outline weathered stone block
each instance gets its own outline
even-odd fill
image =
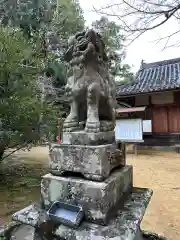
[[[121,165],[119,157],[117,157],[116,152],[116,144],[112,144],[95,146],[71,145],[59,144],[61,145],[56,144],[51,147],[50,153],[50,171],[52,174],[61,176],[63,172],[72,172],[79,173],[83,174],[85,178],[90,179],[97,181],[101,181],[108,177],[111,171],[116,167]]]
[[[61,176],[63,172],[70,172],[81,173],[85,178],[97,181],[101,181],[108,177],[113,169],[121,165],[121,161],[120,157],[116,153],[116,146],[117,145],[113,144],[94,146],[72,145],[56,144],[51,147],[50,153],[50,171],[52,174]]]
[[[53,176],[52,174],[48,174],[43,177],[41,184],[41,192],[45,205],[46,206],[50,206],[53,202],[57,200],[69,203],[77,203],[81,205],[85,211],[86,219],[99,223],[106,224],[111,210],[115,207],[120,200],[123,194],[127,193],[131,191],[132,185],[132,166],[127,166],[120,169],[116,170],[103,182],[96,182],[74,177],[63,177]]]
[[[78,145],[98,145],[111,144],[115,142],[115,133],[114,131],[104,132],[100,132],[96,133],[90,132],[90,133],[82,131],[78,131],[76,132],[64,132],[63,135],[62,142],[63,144]]]
[[[116,216],[109,221],[108,226],[102,226],[97,224],[93,224],[85,221],[82,222],[78,229],[74,229],[67,226],[62,225],[62,224],[55,229],[54,234],[56,236],[60,239],[71,240],[102,240],[106,239],[113,240],[140,240],[141,235],[139,231],[140,225],[146,210],[148,204],[152,194],[152,190],[148,189],[137,188],[133,188],[132,193],[125,202],[123,206],[119,206]],[[38,224],[40,218],[44,215],[43,210],[31,205],[26,208],[18,212],[13,215],[13,220],[21,222],[36,227]],[[161,240],[160,236],[158,239]]]

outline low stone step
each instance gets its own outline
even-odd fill
[[[45,175],[42,179],[41,184],[41,195],[44,201],[45,206],[49,207],[54,201],[60,201],[72,204],[76,203],[81,205],[85,211],[85,215],[86,219],[95,222],[106,224],[108,221],[111,210],[116,206],[124,194],[128,194],[132,189],[132,166],[126,166],[113,172],[105,181],[101,182],[90,181],[88,180],[76,177],[61,177],[50,174]]]
[[[152,194],[152,190],[148,189],[140,188],[133,188],[133,190],[129,197],[126,201],[123,206],[119,206],[116,217],[112,218],[107,226],[103,226],[83,221],[79,228],[73,229],[63,225],[61,225],[53,232],[58,238],[68,240],[77,240],[81,239],[86,240],[97,240],[95,239],[102,240],[106,239],[113,240],[117,239],[128,240],[144,240],[143,238],[139,239],[140,235],[139,230],[140,232],[140,225],[145,212]],[[13,215],[13,220],[22,222],[32,226],[36,226],[39,220],[39,215],[43,214],[43,210],[39,209],[33,205],[30,206],[18,212]]]

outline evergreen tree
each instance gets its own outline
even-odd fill
[[[66,68],[66,64],[64,60],[64,54],[67,48],[67,46],[68,38],[78,32],[83,30],[85,26],[85,21],[83,16],[83,12],[81,8],[78,0],[57,0],[53,2],[56,6],[50,28],[52,33],[51,38],[51,42],[52,50],[56,51],[57,55],[57,56],[56,60],[51,63],[50,67],[54,75],[54,80],[55,78],[54,85],[57,87],[62,87],[66,82],[67,73]]]
[[[117,81],[129,82],[133,80],[133,75],[130,70],[130,66],[122,63],[125,57],[125,51],[123,43],[124,45],[125,38],[121,32],[121,27],[114,22],[115,21],[110,21],[105,17],[101,17],[100,20],[95,21],[92,23],[92,27],[96,29],[102,36],[106,46],[107,55],[108,55],[110,61],[109,63],[110,73],[114,76]]]
[[[15,29],[8,27],[1,27],[0,28],[0,123],[0,156],[1,158],[5,149],[14,146],[18,146],[22,144],[36,142],[39,138],[39,119],[40,113],[44,110],[41,108],[40,99],[41,95],[38,89],[37,80],[43,68],[40,55],[35,45],[30,44],[19,29]]]

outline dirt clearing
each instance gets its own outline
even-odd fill
[[[144,152],[144,154],[136,156],[132,155],[127,155],[128,163],[134,165],[134,185],[141,187],[147,187],[153,189],[154,193],[152,197],[143,220],[142,227],[144,229],[156,232],[165,236],[170,240],[180,240],[180,155],[174,153],[170,153],[156,152],[149,154],[148,152]]]
[[[142,225],[143,229],[156,232],[165,236],[170,240],[180,240],[180,154],[161,152],[142,152],[137,156],[130,154],[127,155],[127,163],[134,165],[134,186],[141,187],[148,187],[153,189],[154,193],[145,215]],[[28,152],[22,152],[20,151],[7,160],[2,166],[2,173],[0,181],[0,225],[4,223],[11,218],[12,213],[26,206],[39,198],[41,175],[45,174],[48,170],[48,147],[37,147]]]

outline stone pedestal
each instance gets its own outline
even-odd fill
[[[108,144],[115,142],[115,133],[114,131],[104,132],[93,133],[89,133],[82,131],[77,131],[75,132],[64,132],[63,135],[62,144],[75,145],[87,145],[92,146]]]
[[[61,145],[56,144],[52,145],[50,151],[50,171],[52,174],[61,176],[65,172],[81,173],[84,177],[88,179],[97,181],[101,181],[108,177],[113,169],[119,166],[124,165],[124,160],[120,157],[119,150],[116,149],[116,143],[110,144],[93,146],[89,145],[88,146],[84,145],[77,145],[59,144]]]
[[[107,224],[110,214],[124,195],[126,195],[131,192],[132,188],[132,166],[127,166],[113,172],[105,181],[101,182],[96,182],[74,177],[63,177],[53,176],[52,174],[48,174],[43,177],[41,184],[41,194],[44,200],[45,205],[49,206],[55,201],[60,201],[73,204],[78,204],[82,206],[85,213],[85,218],[90,221],[102,224]]]
[[[132,192],[124,203],[118,205],[116,213],[110,220],[107,226],[100,225],[85,221],[80,225],[78,229],[74,229],[63,225],[58,226],[54,231],[53,234],[59,238],[57,239],[74,240],[127,240],[143,240],[140,229],[140,225],[152,194],[152,191],[149,189],[137,188],[133,188]],[[13,220],[21,222],[29,225],[34,227],[38,226],[41,216],[43,216],[45,211],[35,205],[31,205],[23,209],[13,215]]]
[[[141,233],[140,224],[153,191],[146,189],[141,189],[133,188],[133,177],[132,166],[126,166],[125,158],[122,150],[117,148],[114,139],[114,132],[98,133],[93,133],[76,132],[72,133],[64,133],[63,144],[52,144],[50,151],[50,172],[42,177],[41,186],[41,194],[43,203],[40,207],[32,205],[20,211],[13,215],[13,220],[18,221],[36,227],[45,222],[44,219],[48,219],[47,212],[52,204],[56,201],[64,203],[76,205],[77,204],[81,206],[84,212],[84,218],[79,227],[75,229],[71,227],[62,224],[58,226],[53,230],[53,234],[57,239],[72,240],[116,240],[120,239],[125,240],[144,240]]]

